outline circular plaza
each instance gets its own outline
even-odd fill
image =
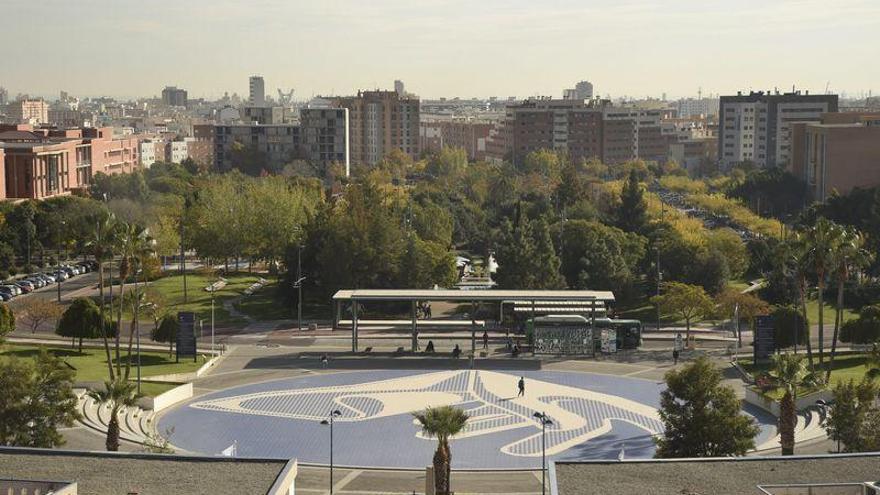
[[[533,468],[541,465],[542,427],[532,414],[543,411],[553,422],[546,430],[546,451],[549,459],[604,459],[652,457],[654,450],[653,438],[664,430],[657,412],[662,383],[635,378],[581,372],[453,370],[433,371],[405,370],[363,370],[355,372],[313,374],[235,387],[195,398],[164,413],[158,422],[160,431],[173,430],[172,443],[179,449],[194,453],[217,454],[235,444],[238,456],[296,458],[302,463],[325,464],[329,462],[329,427],[321,423],[333,409],[340,412],[334,423],[334,460],[337,465],[391,468],[422,468],[430,463],[437,441],[423,436],[411,413],[429,406],[453,405],[465,410],[470,417],[466,430],[452,440],[454,469],[488,469]],[[521,376],[525,382],[525,394],[519,395],[518,382]],[[763,424],[762,437],[769,436],[771,428]]]

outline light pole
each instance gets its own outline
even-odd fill
[[[298,295],[298,303],[297,307],[298,319],[298,330],[302,332],[302,284],[303,280],[302,276],[301,257],[303,247],[301,244],[298,246],[297,273]]]
[[[546,495],[546,479],[545,481],[546,473],[546,427],[553,424],[553,422],[544,412],[536,412],[532,415],[541,422],[542,430],[542,495]]]
[[[212,358],[216,356],[215,349],[215,300],[216,282],[211,285],[211,349],[211,356]]]
[[[57,264],[60,268],[61,264],[61,253],[63,241],[62,239],[64,227],[67,223],[62,219],[61,224],[62,228],[59,236],[57,260]],[[61,301],[61,288],[62,280],[59,275],[57,282],[57,302],[60,303]]]
[[[821,399],[815,401],[816,405],[822,408],[823,414],[823,419],[827,424],[827,419],[828,409],[834,406]],[[837,447],[837,453],[841,453],[840,444],[840,437],[839,432],[835,432]]]
[[[330,482],[329,480],[330,494],[332,495],[334,487],[333,474],[334,467],[333,454],[333,427],[335,418],[341,416],[341,412],[338,410],[334,410],[330,412],[328,419],[322,420],[321,425],[330,425],[330,452],[329,456],[330,460]]]

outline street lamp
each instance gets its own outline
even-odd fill
[[[297,319],[298,317],[298,330],[302,332],[302,287],[303,283],[306,278],[302,276],[301,258],[303,246],[299,244],[298,248],[297,269],[297,280],[291,285],[298,290]]]
[[[534,412],[533,417],[540,421],[542,428],[542,495],[546,495],[546,479],[545,481],[546,473],[546,427],[553,424],[553,422],[544,412]]]
[[[216,282],[210,285],[211,301],[211,356],[212,358],[216,356],[215,345],[215,300]]]
[[[334,487],[333,476],[334,463],[333,458],[333,427],[335,418],[341,416],[341,412],[338,410],[334,410],[330,412],[328,419],[322,420],[321,425],[330,425],[330,480],[329,484],[330,488],[330,494],[332,495]]]
[[[823,413],[823,422],[827,423],[827,419],[828,409],[833,407],[832,405],[825,401],[821,399],[815,401],[815,404],[821,408]],[[837,444],[837,453],[841,453],[840,444],[840,438],[839,431],[835,433]]]
[[[62,239],[64,228],[67,222],[63,220],[60,222],[62,227],[59,237],[58,248],[58,252],[56,258],[57,264],[60,268],[61,262],[61,253],[63,241]],[[59,275],[57,282],[57,302],[60,303],[61,301],[61,288],[62,280]]]

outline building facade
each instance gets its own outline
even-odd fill
[[[263,77],[255,75],[249,78],[249,99],[248,101],[251,106],[262,106],[266,104],[265,97],[265,83]]]
[[[476,120],[463,118],[444,121],[420,121],[419,136],[420,152],[438,152],[444,147],[464,148],[469,160],[476,161],[486,158],[489,136],[496,126],[495,122]]]
[[[576,84],[575,88],[576,99],[592,99],[594,94],[593,89],[593,84],[588,81],[581,81]]]
[[[300,112],[301,157],[325,171],[328,166],[334,162],[344,166],[346,177],[350,172],[349,114],[348,108],[303,108]]]
[[[183,107],[187,107],[187,91],[173,86],[166,86],[162,92],[162,103],[166,106]]]
[[[249,124],[214,125],[214,164],[215,170],[223,172],[231,170],[237,165],[234,161],[236,149],[242,146],[263,155],[268,163],[280,166],[299,158],[301,150],[301,137],[299,125],[287,124],[271,125]]]
[[[336,98],[333,102],[334,106],[349,109],[350,150],[351,162],[357,164],[374,165],[382,160],[387,154],[396,149],[401,150],[414,159],[418,158],[419,138],[419,98],[412,96],[402,96],[394,91],[375,91],[359,91],[357,96]]]
[[[806,183],[813,200],[824,202],[833,194],[845,195],[856,187],[867,188],[880,186],[880,113],[834,113],[823,116],[819,123],[792,123],[792,156],[788,169]]]
[[[740,163],[751,162],[760,167],[784,167],[788,165],[791,154],[791,124],[795,122],[817,122],[823,113],[838,112],[838,95],[812,95],[795,92],[781,94],[759,91],[745,95],[741,93],[735,96],[722,96],[720,100],[718,154],[722,168],[728,168]]]
[[[22,99],[7,104],[7,116],[13,123],[37,125],[46,124],[50,123],[49,116],[49,107],[48,103],[41,99]]]

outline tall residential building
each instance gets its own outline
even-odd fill
[[[187,91],[173,86],[166,86],[162,92],[162,103],[167,106],[186,107],[187,103]]]
[[[20,99],[8,104],[7,109],[7,116],[13,123],[17,123],[37,125],[49,123],[49,107],[48,103],[41,99]]]
[[[405,86],[403,81],[399,80],[395,80],[394,83],[394,91],[400,96],[405,96]]]
[[[419,98],[414,96],[401,96],[396,91],[359,91],[357,96],[335,98],[334,102],[335,106],[349,109],[351,162],[358,164],[373,165],[381,161],[387,154],[396,149],[403,151],[414,159],[418,158],[419,134]]]
[[[425,152],[438,152],[444,147],[464,148],[469,160],[481,160],[486,157],[488,140],[491,132],[495,129],[496,123],[491,121],[462,118],[456,118],[451,120],[425,121],[420,122],[420,151]]]
[[[349,132],[349,111],[345,108],[302,108],[300,112],[301,155],[304,159],[326,171],[326,167],[333,163],[338,163],[344,166],[346,177],[350,173]]]
[[[504,139],[507,139],[507,153],[514,164],[520,163],[529,153],[543,149],[565,151],[574,160],[597,158],[602,159],[603,114],[601,109],[589,101],[579,100],[562,100],[546,98],[535,98],[508,106],[505,122]]]
[[[825,113],[818,122],[796,122],[791,124],[792,131],[790,171],[806,182],[813,200],[824,202],[832,193],[846,194],[856,187],[868,188],[880,186],[880,112],[872,113]]]
[[[249,104],[252,106],[261,106],[265,105],[265,85],[263,77],[255,75],[250,77],[249,82]]]
[[[676,102],[678,112],[678,116],[684,118],[702,116],[718,116],[720,102],[718,98],[704,98],[682,98]]]
[[[759,91],[745,95],[740,92],[735,96],[721,96],[720,104],[718,153],[722,167],[727,168],[743,162],[751,162],[760,167],[784,167],[788,165],[791,154],[791,124],[795,122],[818,122],[824,112],[838,112],[838,95],[811,95],[798,91],[784,94]]]
[[[8,102],[8,91],[5,87],[0,87],[0,106],[6,105]]]
[[[575,91],[577,99],[593,99],[593,85],[588,81],[579,81],[575,87]]]

